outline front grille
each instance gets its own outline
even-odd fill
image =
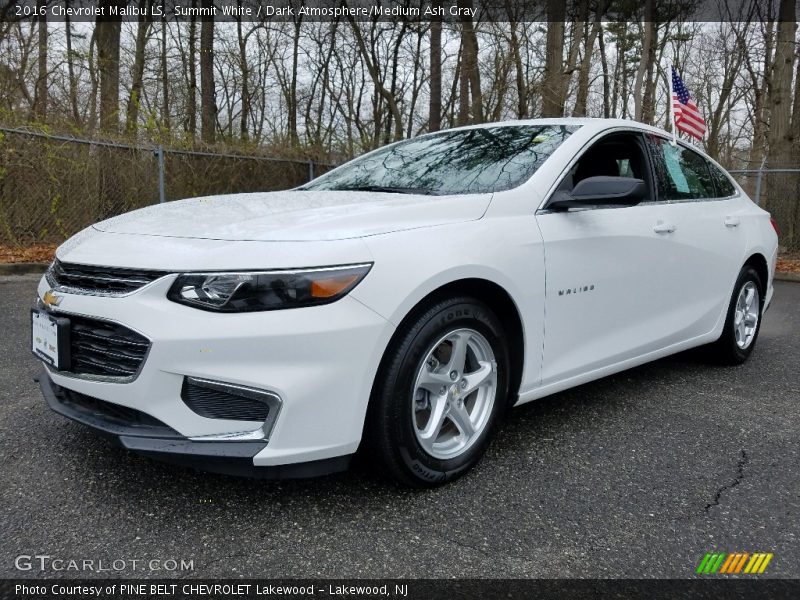
[[[83,422],[90,421],[93,425],[102,424],[105,430],[114,430],[118,433],[157,435],[163,437],[180,437],[176,431],[161,421],[141,411],[102,400],[53,385],[56,398],[61,405],[69,409],[73,413],[73,417],[80,417]]]
[[[89,375],[111,377],[123,379],[132,379],[137,375],[150,348],[150,341],[140,334],[119,324],[107,321],[74,315],[66,315],[70,322],[70,340],[71,362],[70,372],[80,375]]]
[[[278,399],[275,395],[258,390],[188,377],[184,381],[181,396],[185,404],[195,413],[206,418],[265,422],[270,418],[273,408],[277,408]]]
[[[167,274],[167,272],[109,267],[81,265],[64,263],[56,259],[46,273],[47,281],[54,290],[69,293],[83,293],[114,296],[127,294]]]

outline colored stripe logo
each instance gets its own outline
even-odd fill
[[[759,553],[738,552],[734,553],[706,553],[696,570],[696,574],[763,574],[773,557],[773,553]]]

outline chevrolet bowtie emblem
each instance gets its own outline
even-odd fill
[[[59,296],[53,293],[52,290],[49,290],[44,293],[43,298],[43,302],[46,307],[49,308],[59,305],[62,299],[62,296]]]

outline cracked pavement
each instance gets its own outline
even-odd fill
[[[722,494],[728,490],[738,485],[744,477],[744,468],[748,462],[747,452],[743,449],[741,452],[741,456],[737,464],[737,470],[735,478],[730,482],[719,488],[715,494],[713,501],[707,504],[705,509],[707,513],[712,507],[719,506]]]
[[[273,482],[230,478],[185,470],[142,458],[114,446],[48,410],[33,379],[39,368],[29,352],[29,310],[37,279],[30,277],[0,277],[0,328],[4,333],[0,358],[0,524],[0,576],[39,576],[14,570],[14,558],[20,554],[46,554],[64,559],[194,560],[193,577],[347,577],[690,577],[706,552],[775,552],[765,577],[800,577],[800,301],[800,284],[777,283],[775,301],[765,319],[756,351],[746,365],[729,369],[710,366],[684,353],[514,409],[479,467],[458,482],[430,492],[397,489],[361,469],[317,480]],[[166,571],[124,570],[121,576],[166,576]],[[49,574],[67,577],[81,575],[73,571]]]

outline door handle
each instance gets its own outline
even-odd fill
[[[726,227],[732,227],[730,228],[736,227],[740,224],[741,220],[737,217],[729,216],[725,218],[724,223]]]
[[[653,228],[653,232],[660,234],[671,233],[676,230],[676,226],[671,223],[658,222]]]

